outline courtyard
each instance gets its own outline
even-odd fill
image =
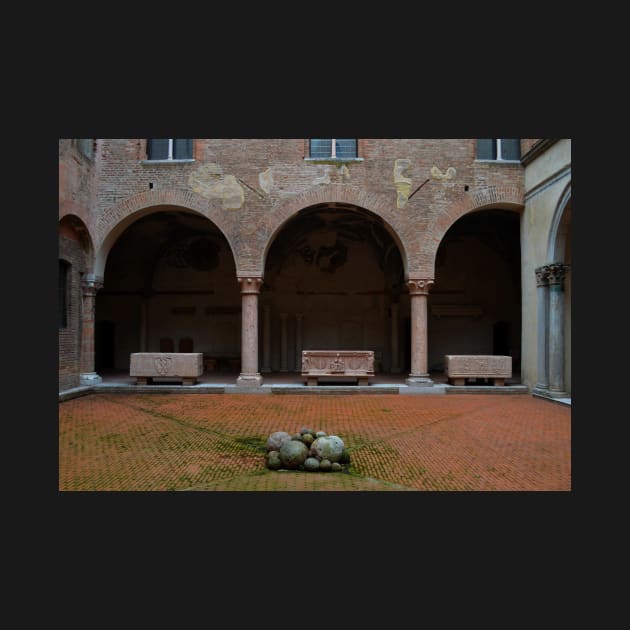
[[[59,491],[68,491],[432,491],[571,491],[571,407],[524,394],[435,396],[371,395],[360,394],[306,395],[287,393],[280,395],[223,394],[121,393],[102,391],[59,402]],[[275,431],[299,432],[302,425],[342,437],[352,459],[348,472],[271,471],[265,468],[265,441]]]

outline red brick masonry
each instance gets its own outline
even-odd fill
[[[571,407],[523,395],[411,396],[389,395],[281,396],[224,395],[94,394],[59,403],[59,490],[213,490],[217,491],[332,490],[462,490],[466,491],[571,490]],[[263,443],[271,432],[279,430],[298,432],[302,424],[341,436],[351,453],[351,474],[266,471],[264,467]]]

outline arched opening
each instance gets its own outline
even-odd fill
[[[572,277],[571,269],[572,259],[571,219],[572,207],[571,188],[569,183],[561,198],[552,221],[548,250],[548,259],[550,264],[565,266],[557,287],[562,293],[562,302],[560,306],[562,313],[561,321],[549,326],[549,333],[554,339],[550,341],[550,347],[546,350],[551,353],[555,351],[554,348],[562,348],[561,374],[555,374],[552,380],[557,384],[562,382],[561,391],[570,395],[571,391],[571,313]],[[550,357],[549,361],[556,365],[559,364]],[[560,337],[562,342],[557,343]]]
[[[301,368],[301,350],[372,350],[375,354],[375,372],[400,372],[402,351],[402,327],[398,324],[401,314],[398,308],[401,296],[405,292],[404,269],[401,253],[388,228],[380,217],[364,209],[345,203],[322,203],[303,209],[286,222],[276,235],[268,250],[260,302],[263,320],[261,345],[262,371],[299,372]]]
[[[487,209],[470,213],[457,220],[446,233],[437,250],[435,283],[428,297],[428,328],[429,372],[438,374],[444,372],[445,354],[508,355],[512,357],[513,376],[516,380],[520,371],[521,350],[521,282],[520,217],[517,212],[501,209]]]
[[[96,296],[95,364],[100,371],[128,372],[131,352],[164,352],[167,345],[175,352],[203,352],[207,368],[238,372],[238,365],[229,363],[228,359],[237,360],[240,355],[240,296],[232,252],[224,235],[212,222],[196,213],[165,208],[159,210],[143,216],[125,228],[111,248],[105,266],[103,287]],[[211,361],[212,357],[221,358],[221,364]]]

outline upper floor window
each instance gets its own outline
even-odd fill
[[[482,160],[511,161],[520,161],[520,139],[477,139],[477,159]]]
[[[149,160],[180,160],[193,158],[193,143],[192,139],[147,139],[147,156]]]
[[[59,260],[58,289],[58,305],[59,309],[58,313],[59,321],[59,328],[67,328],[68,298],[68,293],[67,289],[69,264],[63,260]]]
[[[325,158],[340,159],[357,158],[357,139],[310,139],[310,158],[318,158],[327,159]]]

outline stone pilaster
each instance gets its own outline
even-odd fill
[[[82,309],[81,313],[82,325],[81,339],[80,380],[80,385],[92,385],[102,382],[102,379],[94,370],[95,361],[94,350],[95,314],[95,302],[96,294],[103,286],[102,278],[97,277],[91,274],[87,274],[84,278],[81,285],[82,293]]]
[[[535,387],[535,391],[545,390],[549,387],[548,368],[548,318],[549,270],[548,266],[541,266],[535,270],[537,289],[537,382]]]
[[[434,283],[434,279],[410,279],[407,283],[409,290],[411,305],[411,371],[405,383],[410,386],[432,386],[433,382],[428,375],[427,330],[427,301],[430,288]]]
[[[571,266],[561,263],[548,264],[549,300],[549,395],[560,397],[567,395],[564,389],[564,296],[563,283],[564,279]]]
[[[263,280],[261,277],[246,277],[237,279],[240,285],[242,300],[241,373],[237,379],[236,385],[246,387],[257,387],[261,385],[263,380],[258,370],[258,298]]]

